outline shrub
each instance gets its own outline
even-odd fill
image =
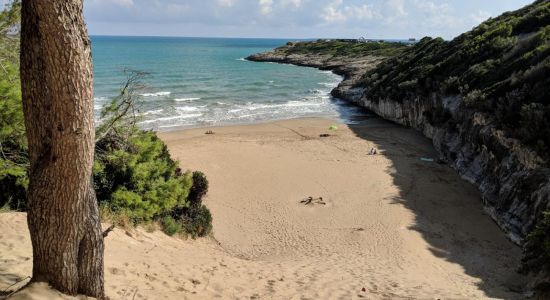
[[[206,177],[203,173],[199,171],[194,171],[192,177],[193,183],[189,193],[188,200],[191,207],[199,207],[202,203],[202,199],[208,191],[209,183]]]
[[[99,144],[94,165],[94,181],[99,202],[108,205],[114,212],[128,210],[131,220],[136,223],[151,220],[156,217],[170,213],[174,207],[184,207],[192,182],[190,173],[176,174],[178,165],[170,156],[165,144],[158,138],[154,132],[144,131],[137,129],[122,146],[112,140],[108,137]]]
[[[171,236],[181,233],[182,229],[182,225],[171,217],[170,216],[166,216],[161,219],[161,221],[162,227],[164,232],[168,235]]]
[[[187,204],[186,206],[176,206],[171,213],[172,218],[181,221],[184,225],[185,232],[193,236],[193,238],[207,236],[212,230],[212,217],[210,212],[206,206],[202,204],[202,200],[208,191],[209,182],[203,173],[198,171],[194,171],[192,177],[193,183],[190,189]]]
[[[187,233],[191,234],[193,238],[198,237],[203,237],[209,234],[212,230],[212,218],[211,214],[209,210],[206,206],[202,205],[199,207],[191,208],[187,211],[187,215],[183,218],[184,226]]]

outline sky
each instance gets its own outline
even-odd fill
[[[85,0],[85,14],[90,34],[95,35],[171,36],[214,37],[312,38],[352,38],[393,39],[420,38],[424,36],[440,37],[450,39],[472,28],[490,17],[495,17],[506,11],[514,10],[533,2],[533,0]],[[5,3],[9,0],[0,0]]]

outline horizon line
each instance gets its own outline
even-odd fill
[[[295,37],[294,38],[290,37],[283,38],[279,37],[239,37],[233,36],[229,37],[213,36],[188,36],[166,35],[123,35],[101,34],[89,34],[90,37],[137,37],[160,38],[185,38],[208,39],[253,39],[276,40],[285,40],[289,41],[298,40],[357,40],[362,37],[355,38],[343,37],[305,37],[301,38]],[[401,41],[408,40],[411,38],[420,39],[413,37],[408,38],[366,38],[366,40],[377,41],[377,40],[392,41]]]

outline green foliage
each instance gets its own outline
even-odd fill
[[[199,207],[202,203],[202,199],[208,191],[209,183],[206,177],[203,173],[199,171],[195,171],[192,176],[193,184],[190,190],[189,196],[188,198],[190,206],[195,207]]]
[[[334,40],[328,41],[320,40],[313,42],[301,42],[293,43],[291,48],[285,48],[285,51],[291,54],[305,54],[309,53],[322,54],[336,56],[364,56],[368,55],[389,57],[399,54],[402,50],[406,48],[406,44],[401,43],[385,42],[383,41],[355,42],[343,40]]]
[[[187,232],[191,234],[193,238],[198,237],[203,237],[208,235],[212,230],[212,218],[211,214],[209,210],[205,205],[200,205],[202,206],[192,208],[187,211],[187,215],[182,219],[184,226]]]
[[[368,87],[367,97],[375,100],[389,97],[398,101],[420,96],[428,99],[435,91],[448,95],[462,95],[466,108],[496,116],[495,124],[510,136],[519,140],[536,151],[542,157],[550,160],[550,130],[548,125],[550,118],[550,51],[550,1],[538,1],[524,8],[487,21],[471,31],[464,34],[449,42],[439,39],[425,38],[413,46],[403,50],[401,54],[387,60],[364,75],[361,84]]]
[[[127,82],[123,87],[119,96],[113,99],[111,103],[105,106],[101,113],[102,121],[97,130],[96,154],[93,171],[96,193],[102,207],[109,210],[109,215],[122,215],[133,224],[146,223],[159,219],[165,232],[171,236],[184,230],[194,236],[204,236],[211,231],[211,215],[207,208],[202,205],[202,198],[208,190],[208,181],[202,172],[182,173],[177,162],[172,159],[166,145],[151,131],[145,131],[138,128],[134,111],[139,98],[136,93],[142,85],[141,80],[146,74],[138,72],[128,72]]]
[[[184,207],[177,207],[172,212],[172,217],[182,223],[187,233],[189,233],[194,237],[202,237],[208,235],[212,229],[212,217],[210,212],[206,206],[202,204],[202,200],[208,191],[209,184],[207,179],[203,173],[199,171],[195,171],[192,176],[193,182],[188,198],[188,204]]]
[[[172,236],[176,234],[178,234],[182,232],[182,225],[171,217],[172,216],[166,216],[161,219],[161,222],[163,230],[167,235]]]
[[[137,102],[136,91],[139,90],[144,73],[128,72],[128,78],[119,95],[103,108],[101,115],[102,119],[101,124],[97,129],[96,153],[93,171],[94,182],[97,196],[100,203],[107,206],[114,212],[124,212],[133,223],[145,222],[168,215],[176,208],[186,206],[187,199],[192,183],[191,173],[182,173],[178,167],[178,163],[172,159],[164,142],[157,137],[156,133],[139,129],[136,124],[137,120],[133,112]]]
[[[105,138],[98,143],[94,165],[94,182],[96,186],[96,191],[99,201],[108,203],[113,211],[127,210],[132,221],[136,223],[150,220],[154,218],[171,212],[174,207],[184,206],[192,183],[190,173],[176,175],[177,163],[172,160],[164,143],[152,132],[135,129],[134,133],[123,143],[109,137]]]

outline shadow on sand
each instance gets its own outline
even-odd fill
[[[365,110],[355,117],[341,115],[352,122],[349,126],[356,136],[375,143],[379,154],[386,156],[392,163],[392,167],[387,170],[399,192],[398,196],[390,200],[392,204],[401,205],[413,212],[415,217],[415,223],[408,228],[418,232],[429,245],[429,250],[436,256],[461,266],[466,274],[479,279],[478,288],[491,298],[523,298],[520,292],[525,285],[525,279],[516,273],[521,257],[521,249],[510,241],[500,229],[484,211],[480,194],[476,187],[460,178],[458,174],[449,166],[437,163],[437,155],[431,141],[415,130],[386,121]],[[349,113],[349,107],[343,106],[343,110]]]

